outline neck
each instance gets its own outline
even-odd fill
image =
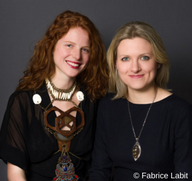
[[[75,78],[64,78],[58,77],[54,75],[50,78],[53,83],[57,88],[62,89],[69,89],[73,84],[75,80]]]
[[[155,98],[158,87],[154,86],[152,87],[150,89],[143,91],[132,90],[128,88],[128,100],[133,103],[140,104],[149,104],[153,102],[153,99],[155,103],[154,97]]]

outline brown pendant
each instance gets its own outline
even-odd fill
[[[132,151],[133,157],[135,161],[137,161],[141,154],[141,147],[138,141],[137,140],[132,149]]]

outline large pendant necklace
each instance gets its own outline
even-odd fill
[[[54,106],[44,112],[45,122],[45,127],[50,133],[54,135],[58,142],[58,146],[61,153],[60,157],[59,157],[55,172],[56,176],[53,179],[53,181],[78,181],[79,179],[78,175],[75,174],[75,169],[74,164],[73,164],[69,154],[70,154],[81,160],[83,160],[81,158],[71,153],[70,150],[71,141],[74,137],[76,135],[82,130],[85,123],[84,114],[82,110],[76,107],[72,107],[72,108],[64,112],[58,108]],[[60,113],[60,114],[55,120],[55,126],[50,125],[48,121],[48,116],[52,111],[56,111]],[[81,121],[80,125],[76,125],[76,118],[71,115],[70,113],[74,111],[78,111],[80,113],[81,117]],[[69,130],[62,130],[63,126],[64,128],[66,126],[71,129]]]
[[[69,89],[60,89],[56,87],[53,83],[50,78],[46,78],[48,79],[45,79],[47,90],[48,88],[48,91],[54,100],[59,100],[66,101],[70,100],[76,88],[76,80],[73,84]]]
[[[85,124],[84,113],[81,108],[78,107],[71,99],[76,87],[76,83],[74,83],[70,89],[66,90],[56,88],[54,84],[52,83],[50,79],[46,79],[46,85],[47,89],[53,100],[50,104],[54,102],[53,101],[57,100],[64,101],[71,101],[75,106],[66,111],[63,111],[58,108],[54,106],[48,109],[47,109],[50,105],[46,106],[48,107],[44,109],[44,115],[45,127],[50,133],[54,135],[58,142],[59,152],[60,150],[61,154],[59,158],[57,163],[55,172],[56,176],[53,179],[53,181],[75,181],[79,180],[79,178],[75,173],[75,169],[74,164],[73,164],[69,154],[70,154],[81,160],[81,158],[77,156],[70,152],[70,149],[71,141],[74,137],[76,135],[82,130]],[[60,115],[55,118],[55,126],[51,125],[48,120],[48,116],[52,111],[60,113],[58,114]],[[81,118],[81,122],[78,126],[76,122],[76,117],[72,116],[71,113],[73,112],[76,111],[80,114]],[[83,101],[84,97],[83,93],[79,90],[77,93],[77,98],[79,101]],[[63,129],[63,128],[67,128],[68,129]]]
[[[142,127],[137,138],[135,131],[135,129],[134,128],[132,119],[131,114],[129,103],[129,99],[127,102],[128,106],[128,110],[131,124],[134,136],[134,137],[136,141],[132,149],[132,154],[135,161],[137,161],[141,155],[141,146],[139,142],[139,139],[143,130],[145,124],[150,111],[153,104],[156,98],[158,88],[156,88],[155,95],[153,100],[151,104],[152,105],[150,105],[144,120],[143,123]]]

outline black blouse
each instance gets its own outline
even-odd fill
[[[27,180],[30,181],[51,181],[55,176],[55,171],[56,165],[61,154],[61,152],[57,152],[59,148],[56,138],[45,129],[44,122],[44,111],[41,106],[45,108],[50,104],[50,99],[45,84],[36,92],[41,96],[42,100],[41,105],[35,105],[32,100],[34,93],[33,91],[17,91],[12,94],[9,100],[2,125],[0,135],[0,157],[5,162],[9,162],[20,167],[26,172]],[[97,107],[97,102],[93,103],[86,97],[86,93],[82,88],[81,90],[84,94],[84,101],[82,101],[82,107],[85,117],[85,125],[82,131],[73,138],[71,142],[70,152],[72,153],[70,156],[75,166],[75,172],[82,180],[87,177],[91,162],[91,158],[95,129],[95,123]],[[56,116],[54,111],[48,115],[48,122],[54,126]],[[81,117],[79,113],[77,113],[76,119],[77,125],[81,122]],[[83,161],[72,155],[73,154],[83,159]]]
[[[112,166],[115,168],[114,175],[114,181],[135,181],[134,174],[136,172],[140,174],[140,178],[137,180],[149,180],[145,175],[149,173],[159,174],[168,174],[168,178],[164,175],[164,179],[158,178],[158,175],[151,180],[174,180],[177,173],[181,173],[188,177],[187,181],[192,180],[192,108],[190,104],[175,95],[172,95],[160,101],[153,104],[140,138],[139,141],[142,150],[140,158],[135,162],[132,155],[132,149],[136,141],[134,137],[128,111],[127,99],[120,99],[112,101],[113,94],[109,94],[108,96],[100,101],[98,111],[97,124],[94,149],[93,152],[93,160],[90,172],[90,181],[105,181],[109,180]],[[136,136],[138,136],[150,104],[136,104],[130,103],[130,109]],[[178,180],[186,180],[184,179],[175,179]]]

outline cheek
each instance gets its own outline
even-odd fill
[[[157,65],[153,65],[151,68],[151,73],[152,71],[155,75],[157,71]]]
[[[157,64],[155,63],[150,63],[152,62],[146,64],[142,64],[142,69],[146,71],[147,72],[156,72],[157,70]]]
[[[60,57],[61,55],[61,53],[59,49],[57,47],[54,51],[53,55],[54,59],[54,60]]]
[[[89,58],[90,56],[86,54],[84,55],[83,56],[83,63],[86,64],[89,62]]]
[[[70,55],[70,50],[66,49],[62,47],[56,47],[53,54],[54,56],[55,57],[59,57],[57,58],[61,57],[64,57]]]
[[[126,73],[128,71],[129,67],[127,64],[123,63],[124,64],[120,63],[117,63],[116,66],[118,70],[119,73]]]

